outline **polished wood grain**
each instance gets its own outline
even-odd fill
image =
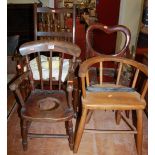
[[[122,111],[133,110],[137,111],[137,131],[136,128],[132,125],[128,125],[130,126],[132,130],[130,131],[125,131],[121,130],[117,131],[105,131],[94,129],[90,129],[92,130],[87,129],[86,132],[109,133],[132,133],[136,134],[137,141],[136,142],[138,155],[142,155],[142,133],[143,129],[142,124],[143,120],[142,119],[142,113],[145,108],[146,104],[145,97],[148,85],[147,86],[148,71],[147,66],[144,65],[133,60],[121,57],[111,56],[99,56],[91,58],[90,58],[83,62],[80,66],[79,73],[79,77],[81,78],[82,86],[82,112],[80,120],[76,134],[74,149],[74,152],[77,153],[83,133],[85,130],[85,125],[87,121],[86,120],[88,119],[88,115],[90,115],[89,111],[100,110],[116,110],[117,114],[116,115],[116,119],[117,125],[120,121],[120,117],[124,118],[121,115]],[[89,78],[87,78],[89,69],[92,65],[96,64],[96,68],[100,68],[99,71],[102,68],[101,61],[104,65],[105,62],[114,62],[119,64],[119,65],[116,83],[110,84],[112,83],[104,83],[104,80],[102,84],[101,83],[99,78],[98,83],[99,84],[95,84],[87,85],[89,83],[84,81]],[[133,70],[135,75],[133,79],[133,83],[130,83],[132,84],[128,86],[124,86],[121,84],[119,84],[120,78],[122,71],[122,65],[127,65],[134,69]],[[136,86],[137,78],[143,74],[145,78],[144,83],[143,83],[140,91],[138,91]]]
[[[129,29],[126,26],[122,25],[109,26],[99,23],[95,23],[91,25],[90,25],[87,30],[86,33],[86,43],[87,47],[85,48],[87,48],[86,53],[86,58],[89,58],[94,56],[103,55],[107,55],[104,52],[100,53],[96,51],[93,47],[93,34],[95,31],[93,30],[100,30],[109,35],[116,32],[122,32],[124,34],[125,38],[125,42],[121,50],[118,51],[113,54],[113,56],[120,56],[129,55],[129,47],[131,38],[131,34]]]

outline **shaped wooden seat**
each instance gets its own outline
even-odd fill
[[[25,109],[22,114],[22,117],[29,119],[37,119],[37,121],[48,121],[52,122],[59,121],[67,121],[67,120],[72,118],[74,114],[74,113],[73,109],[70,109],[67,104],[67,100],[65,91],[58,91],[40,90],[36,89],[38,90],[33,91],[28,98],[25,103]]]

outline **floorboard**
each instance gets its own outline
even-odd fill
[[[16,109],[13,113],[8,121],[8,155],[64,155],[73,155],[73,152],[69,148],[67,139],[40,138],[28,139],[28,151],[25,152],[23,151],[21,141],[22,141],[20,131],[20,120]],[[130,134],[98,134],[84,133],[81,142],[77,155],[137,155],[135,143],[134,136]],[[125,123],[121,121],[120,125],[115,125],[114,112],[102,111],[95,111],[88,125],[87,123],[87,128],[92,128],[96,127],[100,129],[102,127],[105,129],[109,128],[118,129],[122,128],[127,129],[128,128]],[[45,122],[43,126],[39,123],[35,123],[30,127],[31,132],[44,132],[51,133],[55,132],[60,133],[64,133],[64,125],[61,123],[54,124],[46,123]],[[143,155],[147,155],[148,149],[148,141],[147,118],[144,113],[144,117],[143,146]],[[75,119],[74,122],[75,125]]]

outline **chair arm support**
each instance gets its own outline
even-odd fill
[[[25,72],[17,78],[14,82],[10,84],[9,88],[13,91],[15,91],[22,82],[24,79],[28,77],[30,71],[26,71],[28,72]]]

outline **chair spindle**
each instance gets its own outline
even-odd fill
[[[50,86],[51,91],[52,89],[52,51],[50,51],[50,55],[49,66],[49,72]]]
[[[147,92],[148,88],[148,79],[145,84],[144,88],[141,95],[141,97],[143,100]]]
[[[119,65],[118,73],[116,83],[117,86],[119,84],[121,73],[123,65],[121,62]]]
[[[26,59],[27,69],[30,70],[30,73],[29,75],[30,83],[33,91],[35,89],[34,84],[33,76],[32,72],[29,61],[29,58],[26,54]]]
[[[86,74],[86,83],[87,87],[90,85],[89,80],[89,69]]]
[[[136,74],[135,72],[134,79],[132,84],[132,88],[136,88],[135,87],[138,77],[139,73],[139,69],[136,69]]]
[[[43,76],[41,62],[41,56],[39,51],[38,54],[38,60],[37,61],[38,65],[38,69],[40,77],[41,87],[42,90],[43,88]]]
[[[62,54],[61,58],[60,56],[59,65],[59,91],[61,89],[61,85],[62,71],[64,58],[64,54]]]

